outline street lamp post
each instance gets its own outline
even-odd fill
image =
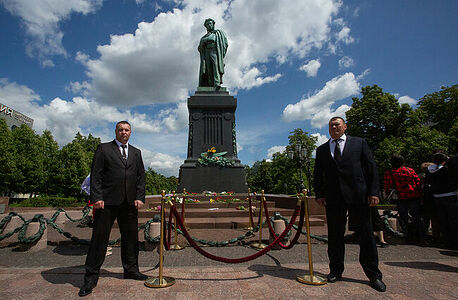
[[[308,161],[307,152],[305,145],[299,144],[299,143],[295,145],[295,150],[297,151],[289,150],[287,152],[288,158],[292,160],[296,157],[297,157],[299,161],[300,177],[300,191],[301,191],[306,188],[305,187],[303,179],[303,165],[305,161]]]

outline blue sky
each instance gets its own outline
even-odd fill
[[[239,157],[244,164],[252,165],[256,160],[268,159],[272,153],[284,149],[290,131],[300,128],[319,137],[319,144],[327,140],[327,120],[334,115],[344,115],[351,105],[351,97],[359,97],[362,87],[375,84],[398,97],[399,101],[414,106],[423,95],[457,83],[458,76],[457,1],[413,1],[255,0],[212,1],[196,0],[172,1],[131,0],[115,1],[91,0],[0,0],[0,102],[33,118],[35,131],[50,130],[61,146],[71,141],[78,131],[85,135],[90,133],[106,141],[113,139],[115,121],[127,119],[134,125],[131,143],[141,148],[146,165],[165,175],[175,175],[187,152],[187,128],[188,118],[186,99],[195,92],[198,81],[198,41],[205,32],[203,22],[208,16],[216,20],[216,27],[225,31],[229,41],[224,84],[238,100],[236,116]]]

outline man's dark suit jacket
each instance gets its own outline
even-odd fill
[[[316,151],[316,156],[314,172],[314,183],[316,198],[326,198],[327,205],[342,199],[348,204],[359,204],[368,203],[368,196],[379,196],[380,190],[376,165],[374,161],[369,147],[367,143],[364,139],[347,135],[345,145],[340,163],[336,163],[330,152],[330,141],[318,147]]]
[[[144,203],[145,195],[145,172],[140,150],[134,147],[129,144],[128,149],[128,157],[127,162],[124,162],[120,151],[114,139],[112,142],[104,143],[99,145],[95,153],[92,165],[91,176],[91,186],[90,201],[92,204],[101,200],[105,202],[104,205],[120,205],[126,198],[129,205],[133,205],[135,200],[140,200]]]

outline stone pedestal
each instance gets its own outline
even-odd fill
[[[245,167],[237,157],[237,152],[235,122],[235,112],[237,105],[237,100],[226,91],[198,91],[188,99],[189,121],[189,126],[188,149],[187,158],[180,168],[178,192],[186,188],[188,192],[201,192],[205,190],[216,192],[228,191],[239,192],[247,192],[247,187],[245,171]],[[211,165],[203,165],[199,163],[199,159],[202,153],[205,153],[214,146],[217,153],[228,152],[223,157],[231,162],[231,166]]]

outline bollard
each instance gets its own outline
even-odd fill
[[[286,224],[284,220],[279,220],[281,219],[277,220],[273,220],[273,225],[274,231],[277,236],[281,235],[281,234],[286,228]],[[271,244],[275,239],[275,238],[271,233],[269,239],[269,244]],[[271,248],[274,250],[281,250],[281,248],[278,244]],[[286,238],[281,241],[285,246],[287,244],[288,238],[284,237]]]
[[[26,245],[25,248],[29,251],[33,252],[41,250],[46,248],[47,244],[47,232],[48,228],[46,226],[45,228],[42,237],[36,242],[30,245]],[[25,237],[29,237],[35,234],[39,231],[40,226],[40,222],[32,222],[30,223],[29,223],[26,230]]]
[[[150,228],[150,236],[153,238],[160,235],[160,227],[161,223],[159,222],[153,222],[149,224]],[[148,241],[145,241],[144,244],[144,250],[147,251],[152,251],[156,249],[157,247],[157,243],[152,243]],[[144,233],[142,232],[143,240],[144,238]]]
[[[3,235],[7,233],[11,232],[15,229],[22,226],[23,225],[23,221],[17,216],[13,216],[10,221],[5,227],[2,233],[1,234]],[[18,242],[17,233],[16,233],[11,236],[7,238],[0,241],[0,245],[6,245]]]
[[[388,222],[390,226],[394,231],[398,231],[398,232],[402,231],[399,221],[399,219],[397,218],[388,218]]]

